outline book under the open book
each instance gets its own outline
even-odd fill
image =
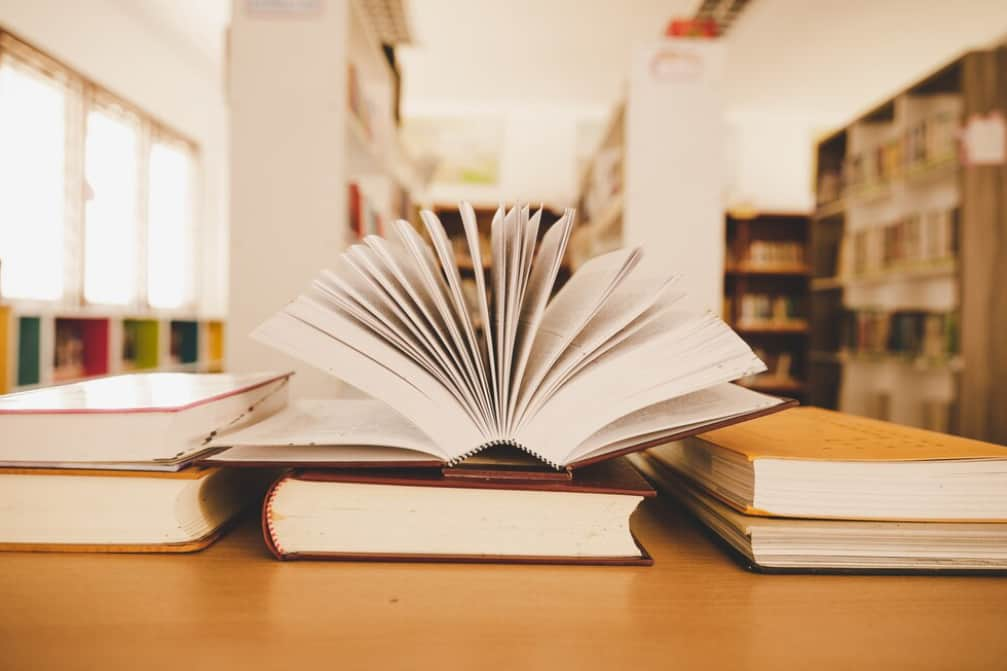
[[[298,403],[254,427],[222,438],[217,444],[231,448],[215,456],[216,463],[392,464],[455,464],[491,446],[511,445],[558,469],[581,466],[665,440],[781,409],[787,402],[728,383],[766,368],[741,338],[716,315],[682,308],[684,293],[673,270],[643,269],[641,248],[620,249],[587,261],[561,288],[556,283],[575,219],[570,209],[546,231],[540,231],[541,213],[522,206],[497,211],[491,226],[491,259],[485,272],[474,210],[465,202],[459,207],[476,286],[473,302],[463,290],[455,251],[439,219],[431,212],[422,212],[424,236],[406,221],[395,222],[387,239],[372,235],[345,251],[308,289],[254,331],[253,337],[346,381],[378,401],[315,401]]]

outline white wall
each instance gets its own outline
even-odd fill
[[[226,310],[227,214],[226,112],[217,66],[201,52],[149,18],[143,10],[141,0],[4,0],[0,5],[0,25],[142,109],[200,145],[202,183],[200,253],[200,311],[206,315],[223,316]]]
[[[305,290],[320,270],[331,266],[345,246],[347,235],[347,15],[347,0],[323,0],[321,12],[311,17],[275,17],[247,14],[243,0],[234,0],[230,44],[229,84],[231,148],[231,281],[226,348],[228,370],[296,370],[292,388],[299,395],[318,397],[333,395],[341,386],[335,378],[247,337],[250,331]]]
[[[724,194],[727,181],[721,96],[723,48],[719,43],[693,40],[668,40],[640,47],[633,56],[626,115],[624,243],[644,246],[644,264],[651,268],[681,273],[681,287],[689,293],[684,307],[720,312],[722,306],[724,242]]]
[[[814,207],[814,143],[826,124],[805,114],[790,113],[784,108],[732,108],[726,111],[728,180],[725,205],[729,208],[745,206],[764,212],[808,212]]]

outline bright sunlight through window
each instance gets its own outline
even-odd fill
[[[0,65],[0,265],[0,291],[4,297],[27,299],[54,300],[62,297],[63,287],[64,200],[65,94],[59,85],[32,74],[8,62]]]
[[[191,156],[179,147],[158,142],[151,147],[148,217],[147,267],[148,271],[148,302],[154,308],[178,308],[192,302],[194,268],[192,174]]]
[[[87,115],[85,154],[85,174],[88,198],[85,209],[84,262],[84,297],[88,302],[104,304],[127,304],[136,298],[138,234],[138,130],[134,124],[101,110],[94,110]]]

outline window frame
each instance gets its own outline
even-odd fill
[[[103,86],[0,26],[0,62],[9,58],[16,62],[15,67],[26,67],[39,76],[51,79],[66,90],[65,138],[63,271],[64,275],[62,297],[54,300],[30,300],[0,297],[3,303],[28,303],[68,308],[83,308],[114,312],[184,314],[194,313],[201,302],[201,246],[198,241],[203,207],[201,188],[202,164],[200,147],[197,143],[132,102]],[[84,297],[85,159],[86,120],[92,108],[123,115],[136,121],[139,131],[138,140],[136,246],[136,275],[133,295],[126,304],[104,304],[87,302]],[[189,156],[191,168],[190,208],[191,258],[189,283],[191,290],[186,303],[169,309],[151,307],[148,298],[148,256],[147,243],[149,223],[147,208],[150,185],[150,152],[155,142],[162,142],[182,147]]]

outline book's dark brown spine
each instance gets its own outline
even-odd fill
[[[459,465],[442,467],[442,474],[445,479],[456,480],[474,480],[508,482],[570,481],[574,478],[571,469],[555,470],[547,467],[539,468],[499,466],[472,467]]]
[[[606,460],[574,473],[572,479],[511,480],[492,477],[483,479],[467,478],[446,478],[437,470],[402,469],[397,471],[390,469],[316,469],[297,471],[291,476],[304,481],[327,482],[352,482],[365,484],[480,489],[495,489],[576,493],[624,494],[646,497],[656,496],[655,491],[624,458]]]

